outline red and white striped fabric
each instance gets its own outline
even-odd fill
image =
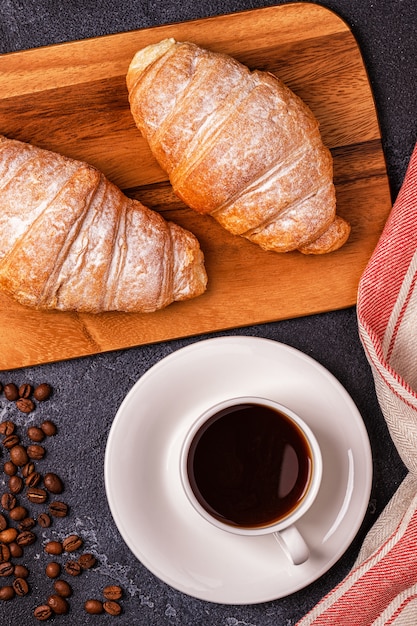
[[[377,246],[360,280],[357,306],[359,334],[373,373],[377,396],[393,440],[409,472],[404,481],[366,538],[353,568],[346,578],[300,621],[297,626],[417,626],[417,149],[416,145],[401,189]]]

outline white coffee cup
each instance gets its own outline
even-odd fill
[[[226,532],[250,536],[272,534],[294,566],[304,562],[309,558],[310,550],[295,524],[312,506],[320,487],[322,472],[322,458],[318,442],[310,427],[291,409],[273,400],[254,396],[244,396],[229,399],[212,406],[196,419],[189,429],[183,442],[180,459],[180,471],[182,484],[189,501],[196,511],[208,522]]]

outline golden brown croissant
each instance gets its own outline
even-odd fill
[[[170,222],[166,222],[159,214],[128,198],[100,172],[87,164],[0,135],[0,288],[25,305],[43,309],[55,309],[97,313],[110,310],[150,312],[166,306],[175,300],[187,299],[204,293],[207,280],[202,252],[194,235]]]
[[[230,232],[243,236],[269,250],[284,252],[297,249],[305,253],[318,254],[332,251],[340,247],[349,237],[350,227],[346,221],[336,215],[331,153],[323,144],[316,119],[308,107],[276,77],[267,72],[251,71],[230,57],[205,50],[192,43],[180,43],[171,38],[141,49],[134,57],[127,73],[127,84],[132,115],[160,165],[168,174],[175,193],[189,206],[199,212],[211,215]]]

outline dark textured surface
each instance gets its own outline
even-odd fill
[[[154,577],[130,552],[121,539],[109,511],[104,490],[103,461],[107,436],[114,416],[123,398],[140,376],[168,353],[201,338],[191,338],[0,374],[0,382],[49,382],[54,388],[54,396],[26,417],[0,395],[0,419],[12,418],[23,432],[28,424],[39,423],[47,417],[55,420],[59,430],[57,436],[48,440],[46,458],[38,463],[39,471],[55,470],[63,479],[67,488],[62,498],[70,505],[70,515],[45,530],[35,528],[39,541],[27,549],[22,560],[31,570],[29,595],[0,605],[1,625],[33,623],[32,609],[49,595],[52,586],[43,573],[47,558],[42,549],[44,542],[76,532],[84,538],[86,550],[98,556],[98,566],[71,581],[74,589],[70,615],[54,618],[55,623],[98,624],[111,619],[106,616],[86,616],[82,607],[86,598],[100,596],[105,584],[118,583],[124,587],[123,613],[114,623],[126,625],[291,626],[346,574],[354,560],[363,538],[404,476],[404,469],[392,445],[375,397],[371,374],[358,337],[355,308],[337,312],[236,330],[234,334],[266,337],[296,347],[316,359],[335,375],[351,395],[361,412],[369,433],[374,455],[374,480],[370,506],[359,534],[347,552],[328,573],[307,588],[289,597],[266,604],[243,606],[224,606],[203,602],[179,593]],[[380,121],[393,197],[398,193],[417,135],[416,89],[417,85],[417,41],[415,37],[417,6],[413,0],[364,0],[331,0],[322,4],[338,13],[350,26],[360,45],[373,89]],[[275,4],[252,0],[151,1],[123,3],[83,1],[58,3],[53,0],[1,0],[0,5],[0,53],[145,27]],[[5,480],[0,474],[0,490],[5,491]]]

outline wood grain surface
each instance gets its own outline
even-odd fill
[[[198,238],[205,255],[209,284],[205,295],[151,314],[108,313],[99,315],[34,311],[0,295],[0,369],[11,369],[191,335],[344,308],[355,304],[359,278],[376,244],[392,205],[374,101],[358,45],[346,24],[328,9],[309,3],[285,5],[57,45],[0,56],[0,133],[92,163],[128,194],[193,232]],[[211,217],[201,216],[186,208],[173,194],[166,177],[153,158],[130,115],[125,78],[130,61],[138,48],[171,36],[230,54],[250,67],[274,72],[306,101],[320,121],[323,139],[333,153],[338,213],[352,223],[352,235],[341,251],[313,258],[296,252],[285,254],[264,252],[254,244],[225,232]]]

